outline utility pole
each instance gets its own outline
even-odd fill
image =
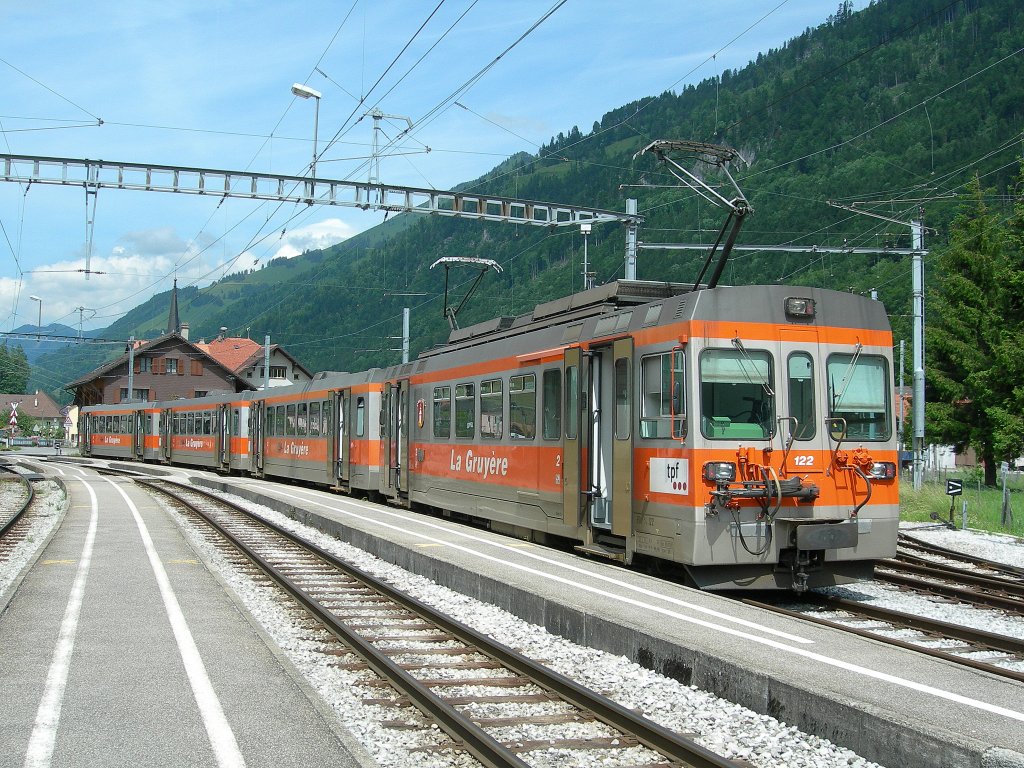
[[[125,402],[132,402],[134,389],[134,359],[135,339],[133,334],[128,341],[128,369],[127,398]]]
[[[270,386],[270,356],[271,338],[269,334],[265,335],[264,354],[264,390],[269,390]]]
[[[913,335],[912,342],[912,361],[913,367],[912,388],[913,448],[913,488],[919,491],[923,483],[924,461],[925,407],[924,332],[924,257],[927,253],[924,246],[923,210],[917,218],[907,222],[855,207],[858,203],[847,205],[829,200],[828,205],[911,228],[912,248]]]

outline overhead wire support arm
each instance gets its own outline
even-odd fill
[[[415,213],[546,227],[578,226],[582,223],[637,223],[642,220],[638,215],[589,207],[405,186],[239,171],[67,158],[0,154],[0,181],[84,187],[88,190],[115,189],[201,195],[213,197],[274,201]]]
[[[443,312],[449,322],[451,330],[458,330],[457,315],[465,305],[489,269],[499,273],[503,271],[500,265],[493,260],[470,257],[442,257],[431,264],[430,269],[442,264],[445,269],[445,291]],[[457,307],[451,307],[448,302],[449,271],[452,266],[466,266],[478,268],[479,273],[465,294]]]
[[[726,265],[746,216],[752,213],[752,209],[727,167],[728,163],[742,159],[737,151],[726,146],[686,140],[655,140],[634,155],[634,159],[646,152],[654,154],[658,160],[666,165],[670,173],[686,187],[713,205],[727,210],[728,214],[694,284],[693,290],[698,290],[721,244],[722,246],[715,268],[707,283],[707,289],[716,287]],[[736,192],[736,196],[730,199],[671,157],[670,152],[684,153],[696,161],[711,165],[722,171]]]

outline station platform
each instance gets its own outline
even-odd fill
[[[299,486],[242,478],[226,478],[205,474],[193,482],[258,502],[438,583],[501,608],[576,643],[620,655],[688,685],[692,685],[846,747],[882,765],[905,768],[1024,768],[1024,685],[832,629],[812,625],[626,569],[437,518]]]
[[[199,560],[169,515],[145,492],[126,479],[99,476],[83,469],[33,462],[48,477],[60,477],[68,502],[63,517],[18,585],[0,600],[0,765],[43,766],[283,766],[362,768],[375,764],[271,645],[226,588]]]

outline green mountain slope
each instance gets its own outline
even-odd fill
[[[633,154],[654,139],[688,139],[725,144],[737,148],[748,164],[733,174],[755,210],[740,235],[739,244],[866,247],[909,246],[909,228],[830,207],[827,202],[874,202],[878,212],[903,222],[923,210],[927,224],[939,231],[928,244],[938,246],[956,205],[953,194],[975,173],[984,174],[984,185],[1005,189],[1017,169],[1024,105],[1024,6],[1012,0],[883,0],[854,15],[844,3],[827,21],[748,65],[678,91],[641,99],[608,113],[586,133],[572,126],[533,155],[516,155],[464,188],[491,194],[624,210],[626,197],[637,197],[645,222],[639,233],[642,242],[711,243],[726,214],[683,189],[648,155],[633,159]],[[349,370],[397,362],[402,308],[412,307],[412,354],[444,340],[449,329],[443,314],[444,271],[428,267],[441,256],[470,256],[497,260],[504,272],[488,275],[460,318],[460,324],[527,310],[539,302],[580,289],[584,240],[577,228],[552,229],[405,214],[338,246],[230,278],[181,298],[181,318],[191,324],[193,338],[215,334],[220,325],[260,340],[268,333],[312,369]],[[790,282],[866,292],[876,288],[891,314],[897,338],[909,338],[909,259],[888,255],[758,252],[737,252],[722,277],[724,283]],[[638,269],[640,279],[692,281],[704,257],[701,252],[641,250]],[[623,275],[624,233],[619,225],[600,225],[585,243],[598,283]],[[148,334],[166,323],[167,294],[135,309],[103,335]],[[63,361],[75,353],[59,353],[40,360],[47,383],[80,375],[85,360]],[[476,273],[452,270],[452,281],[466,284]],[[452,287],[457,304],[464,288]]]

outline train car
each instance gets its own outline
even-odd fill
[[[890,328],[882,304],[858,296],[819,289],[772,286],[723,287],[693,291],[687,286],[622,281],[537,307],[529,316],[499,319],[453,332],[447,345],[423,354],[416,362],[387,370],[382,397],[382,493],[394,502],[451,511],[487,523],[491,528],[536,540],[557,537],[574,541],[580,551],[621,561],[679,564],[693,584],[710,589],[807,588],[871,578],[873,560],[894,554],[898,516]]]
[[[325,373],[302,385],[144,406],[156,419],[162,460],[365,493],[403,507],[430,509],[537,542],[566,541],[588,554],[632,565],[680,568],[692,584],[706,589],[805,589],[870,578],[874,560],[894,555],[898,523],[897,448],[894,426],[891,330],[881,303],[847,293],[785,286],[744,286],[694,290],[689,285],[620,281],[542,305],[524,316],[500,318],[452,332],[448,342],[407,364],[357,373]],[[141,405],[85,408],[87,451],[109,455],[149,458],[115,436],[144,424]]]
[[[249,436],[251,393],[224,393],[198,398],[182,399],[158,404],[161,415],[160,461],[168,463],[205,467],[222,472],[249,472],[253,466]]]
[[[294,479],[327,486],[344,491],[377,492],[379,487],[380,459],[379,419],[382,375],[378,368],[362,373],[321,373],[304,384],[274,388],[253,396],[251,429],[254,474],[261,477]]]
[[[96,405],[81,409],[79,419],[79,430],[81,451],[83,455],[130,460],[155,461],[160,459],[160,410],[154,403],[124,403],[115,405]]]

